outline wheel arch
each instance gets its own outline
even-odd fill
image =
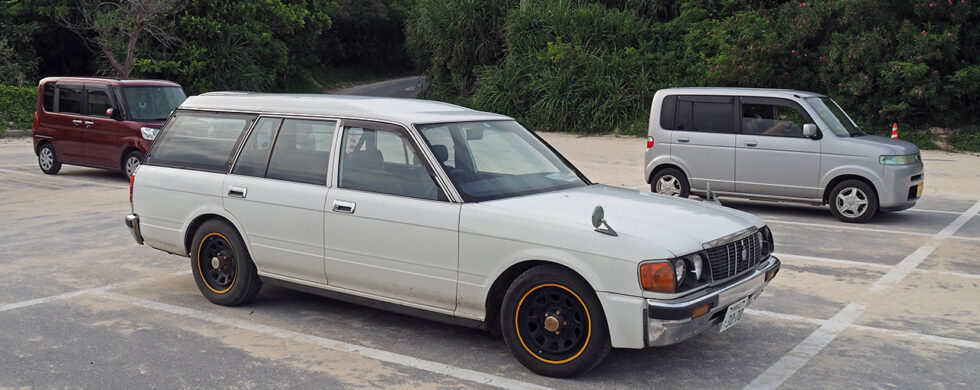
[[[136,151],[142,154],[144,153],[137,147],[133,145],[129,145],[125,147],[120,155],[118,163],[121,170],[125,171],[125,163],[126,158],[131,152]]]
[[[35,155],[39,154],[40,150],[44,145],[48,144],[52,145],[53,148],[54,146],[53,140],[45,138],[38,141],[37,142],[35,148],[34,146],[34,151]],[[58,152],[56,147],[55,151],[56,157]]]
[[[653,184],[653,177],[663,170],[672,168],[676,169],[682,173],[688,181],[690,186],[690,181],[688,172],[679,165],[674,163],[664,163],[655,167],[650,173],[646,179],[648,184]]]
[[[244,235],[237,225],[224,216],[212,213],[206,213],[197,216],[190,222],[184,230],[183,246],[186,254],[190,254],[190,251],[193,239],[197,229],[204,223],[210,220],[218,220],[226,223],[238,232],[239,235],[248,247],[248,243],[245,239]]]
[[[880,208],[880,195],[878,186],[871,180],[861,175],[855,174],[843,174],[832,178],[824,188],[822,199],[825,204],[829,204],[830,200],[829,198],[834,187],[843,182],[849,180],[854,180],[862,182],[869,185],[874,192],[875,199],[877,200]]]

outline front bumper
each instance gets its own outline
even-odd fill
[[[669,301],[654,299],[646,299],[647,310],[645,332],[646,346],[664,346],[679,343],[703,332],[722,321],[728,306],[748,296],[750,303],[758,298],[764,288],[779,270],[781,263],[775,256],[770,256],[768,260],[760,264],[751,272],[738,280],[722,286],[707,290],[705,294],[692,298],[687,297]],[[694,310],[706,305],[710,307],[707,313],[693,318]]]
[[[125,217],[125,221],[126,225],[129,229],[133,237],[138,244],[143,245],[144,243],[141,233],[139,223],[139,216],[135,214],[130,214]]]
[[[918,186],[924,181],[924,171],[922,162],[915,163],[917,164],[899,165],[885,165],[883,171],[883,179],[884,187],[879,195],[879,208],[883,211],[899,211],[913,207],[921,197],[917,190]]]

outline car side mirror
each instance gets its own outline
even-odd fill
[[[812,139],[816,137],[818,132],[817,130],[817,126],[816,125],[811,123],[808,123],[803,125],[803,136],[807,138],[811,138]]]

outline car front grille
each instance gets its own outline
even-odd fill
[[[769,256],[769,245],[765,241],[767,236],[763,230],[743,238],[724,244],[705,249],[711,269],[711,274],[714,281],[721,281],[742,273],[753,268]]]

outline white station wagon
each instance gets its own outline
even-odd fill
[[[483,329],[501,335],[513,355],[528,368],[542,375],[568,377],[596,366],[612,348],[644,348],[678,343],[720,324],[721,331],[731,327],[779,270],[770,231],[760,218],[710,203],[594,184],[542,140],[509,117],[433,101],[322,95],[284,95],[219,92],[190,97],[171,116],[131,180],[132,214],[125,219],[137,243],[189,258],[193,275],[202,294],[217,305],[238,305],[250,301],[265,282],[403,313]]]

